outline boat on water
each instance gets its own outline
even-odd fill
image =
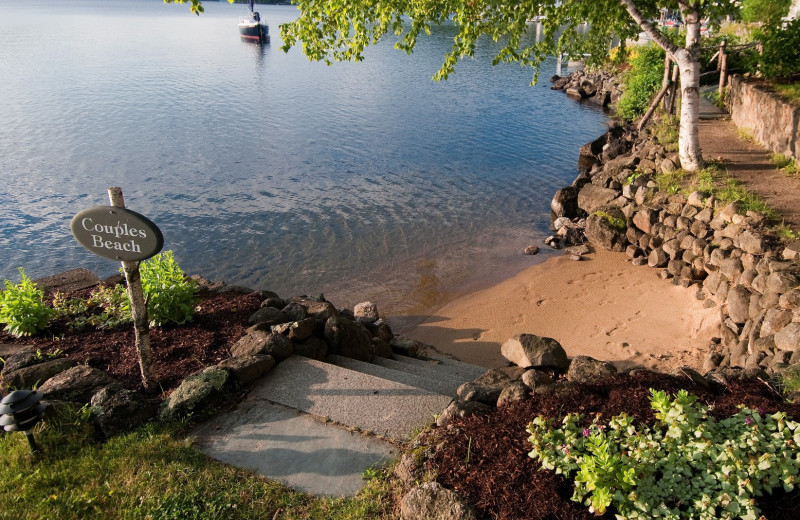
[[[268,25],[262,21],[259,13],[254,10],[254,6],[255,0],[248,0],[249,15],[246,17],[241,18],[238,25],[240,36],[243,41],[249,41],[261,44],[265,44],[270,42],[269,29]]]

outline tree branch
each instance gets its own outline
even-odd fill
[[[633,0],[620,0],[630,15],[643,30],[660,46],[666,51],[674,56],[679,49],[677,45],[672,42],[650,22],[644,18]]]

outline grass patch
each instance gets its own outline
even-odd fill
[[[795,105],[800,105],[800,83],[782,84],[784,83],[772,83],[771,86],[776,90],[790,102]]]
[[[737,130],[738,136],[742,139],[749,142],[754,143],[757,141],[751,129],[740,127]]]
[[[774,226],[773,229],[775,235],[781,242],[785,243],[792,242],[796,240],[800,239],[800,232],[794,231],[784,223]]]
[[[795,365],[785,369],[780,376],[780,382],[784,393],[788,395],[800,391],[800,366]]]
[[[788,157],[782,154],[778,153],[771,156],[771,162],[780,170],[787,175],[795,176],[800,174],[800,168],[794,158],[795,157]]]
[[[36,518],[59,519],[232,519],[378,519],[391,517],[393,492],[387,470],[369,470],[367,486],[357,497],[336,499],[319,498],[294,491],[277,482],[210,460],[182,436],[179,427],[151,424],[131,433],[115,437],[102,444],[95,442],[90,423],[81,420],[59,427],[48,425],[35,435],[44,452],[36,458],[30,453],[24,436],[20,434],[0,436],[0,451],[3,455],[0,475],[0,519]]]
[[[670,116],[664,115],[652,124],[652,130],[653,134],[668,152],[674,152],[678,150],[679,132],[679,116]]]
[[[593,214],[603,220],[604,220],[613,228],[621,230],[625,230],[627,228],[627,224],[626,219],[613,216],[608,213],[602,211],[598,211]]]

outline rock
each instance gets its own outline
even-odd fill
[[[328,354],[328,344],[323,340],[316,337],[311,337],[299,343],[293,341],[293,354],[302,356],[320,361],[323,361]]]
[[[473,520],[477,518],[472,508],[458,497],[456,493],[445,488],[437,482],[427,482],[413,489],[403,497],[400,503],[400,520]]]
[[[741,232],[736,239],[737,247],[748,253],[756,255],[762,255],[766,249],[766,244],[764,238],[760,235],[748,230]]]
[[[782,329],[792,321],[792,311],[784,309],[770,308],[766,313],[761,326],[760,336],[770,336]]]
[[[513,337],[505,342],[501,348],[502,355],[511,362],[523,368],[538,367],[551,367],[566,371],[569,365],[566,353],[560,344],[555,339],[528,334],[521,334]]]
[[[156,415],[157,407],[141,393],[125,388],[103,387],[91,398],[92,418],[106,437],[131,430],[148,421]]]
[[[393,351],[398,354],[410,357],[416,357],[419,351],[425,347],[426,345],[415,340],[399,337],[395,337],[390,341],[390,345]]]
[[[231,348],[232,357],[240,357],[258,355],[269,355],[275,358],[276,360],[281,361],[291,356],[293,352],[293,345],[291,340],[281,334],[273,332],[259,331],[254,331],[249,333],[236,342]]]
[[[458,418],[462,418],[478,414],[482,414],[490,412],[492,408],[485,404],[475,401],[470,401],[454,400],[438,417],[436,421],[437,426],[442,427],[446,426],[454,420]]]
[[[363,323],[373,323],[380,318],[377,306],[371,302],[363,302],[356,305],[355,306],[353,311],[356,321]]]
[[[778,271],[770,274],[767,278],[766,289],[782,294],[798,287],[798,278],[793,274],[783,271]]]
[[[298,322],[293,322],[276,325],[271,328],[272,332],[285,335],[290,339],[294,341],[302,341],[312,336],[314,332],[317,322],[316,318],[310,317]]]
[[[217,367],[228,371],[234,381],[241,385],[247,384],[258,379],[271,370],[276,364],[275,358],[269,355],[247,355],[249,356],[234,357],[224,360],[216,365]]]
[[[792,309],[800,307],[800,290],[795,289],[785,293],[780,296],[779,301],[779,306],[784,309]]]
[[[741,324],[746,322],[749,317],[749,306],[751,295],[750,291],[742,285],[735,285],[729,290],[727,298],[728,312],[731,319],[734,323]]]
[[[386,342],[391,342],[394,337],[394,335],[391,329],[387,323],[380,319],[375,322],[364,324],[368,331],[373,337],[378,338]]]
[[[703,372],[707,373],[715,369],[719,366],[722,361],[724,357],[721,353],[715,352],[710,352],[706,358],[703,365]]]
[[[229,379],[228,371],[215,367],[208,367],[187,377],[178,388],[173,391],[164,403],[159,415],[162,420],[173,420],[192,413],[198,412],[222,392]]]
[[[717,212],[713,220],[716,220],[724,222],[733,222],[733,215],[734,215],[740,212],[741,205],[738,201],[734,201],[721,209],[717,211]]]
[[[590,242],[610,251],[623,252],[627,244],[627,233],[626,219],[620,208],[606,207],[601,212],[593,213],[587,218],[586,224],[585,235]]]
[[[698,191],[694,191],[688,196],[687,200],[687,204],[699,208],[703,208],[705,205],[705,198],[702,193]]]
[[[248,323],[252,325],[259,324],[264,324],[269,326],[281,324],[290,321],[286,314],[276,308],[265,306],[254,312],[249,318]]]
[[[88,403],[95,392],[102,388],[117,383],[112,377],[103,371],[83,365],[73,367],[50,378],[38,389],[46,398],[50,399]]]
[[[690,379],[692,382],[705,388],[709,388],[709,382],[702,375],[692,368],[688,366],[682,366],[676,368],[672,371],[672,375],[679,377],[686,378]]]
[[[585,383],[594,382],[609,377],[617,372],[616,367],[610,363],[597,360],[588,356],[577,356],[571,360],[566,376],[567,380],[576,383]]]
[[[557,190],[551,202],[551,210],[556,217],[561,217],[574,218],[578,216],[578,196],[579,188],[576,186],[569,186]]]
[[[666,253],[661,247],[656,247],[658,248],[653,249],[648,256],[647,262],[650,267],[657,268],[665,267],[669,261],[669,257]]]
[[[618,191],[613,189],[600,187],[593,184],[585,184],[578,194],[578,207],[590,215],[597,210],[602,208],[618,197],[619,195]]]
[[[381,339],[376,337],[372,337],[371,339],[373,354],[378,357],[389,359],[393,359],[393,351],[391,345],[387,342]]]
[[[524,254],[529,255],[535,255],[539,253],[539,247],[535,245],[530,245],[524,249]]]
[[[497,401],[497,406],[503,406],[509,403],[519,401],[526,399],[530,396],[530,389],[521,381],[514,381],[503,389]]]
[[[497,369],[492,369],[474,380],[463,384],[457,390],[457,394],[459,398],[465,401],[476,401],[491,406],[495,406],[503,389],[513,381],[507,374]]]
[[[533,390],[538,387],[553,384],[552,376],[540,370],[531,369],[524,372],[521,378],[522,382],[529,388]]]
[[[782,253],[782,257],[786,260],[796,260],[800,258],[800,241],[796,241],[787,245],[784,249]]]
[[[395,466],[392,473],[403,482],[408,485],[412,485],[420,479],[423,474],[423,470],[417,460],[413,453],[405,453],[400,460]]]
[[[633,220],[633,224],[639,229],[645,233],[651,233],[652,225],[658,222],[658,211],[650,208],[643,208],[634,215]]]
[[[328,343],[330,353],[337,354],[362,361],[368,362],[372,361],[374,354],[372,347],[371,337],[363,326],[339,316],[331,316],[325,323],[325,338]]]
[[[800,323],[794,323],[789,324],[774,334],[774,341],[777,348],[786,351],[794,351],[800,348]]]
[[[23,367],[16,370],[7,371],[4,369],[2,373],[2,378],[3,382],[6,386],[18,389],[31,389],[39,386],[49,379],[77,365],[76,361],[69,359],[61,358]]]
[[[591,252],[589,247],[584,244],[572,246],[565,248],[565,253],[574,256],[580,256],[588,254]]]

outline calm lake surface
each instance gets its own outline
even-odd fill
[[[108,204],[106,188],[121,185],[127,206],[156,221],[184,271],[277,292],[283,296],[324,293],[338,307],[371,298],[384,311],[407,314],[434,304],[447,295],[501,280],[534,262],[520,253],[528,244],[540,242],[549,232],[549,202],[555,190],[575,178],[579,146],[603,133],[607,117],[596,107],[583,106],[548,88],[556,62],[545,64],[539,85],[529,87],[532,71],[516,65],[490,66],[495,44],[484,40],[475,59],[461,62],[448,82],[431,82],[456,32],[451,25],[438,28],[409,56],[393,48],[390,40],[368,50],[364,63],[326,65],[307,61],[298,49],[282,53],[278,25],[296,17],[294,6],[258,6],[272,33],[272,44],[263,47],[239,41],[236,24],[245,6],[206,2],[206,14],[196,18],[186,6],[165,5],[158,0],[35,1],[2,0],[0,12],[0,277],[17,281],[19,265],[34,279],[82,265],[105,277],[116,272],[119,264],[94,256],[76,243],[69,231],[70,218],[84,208]]]

